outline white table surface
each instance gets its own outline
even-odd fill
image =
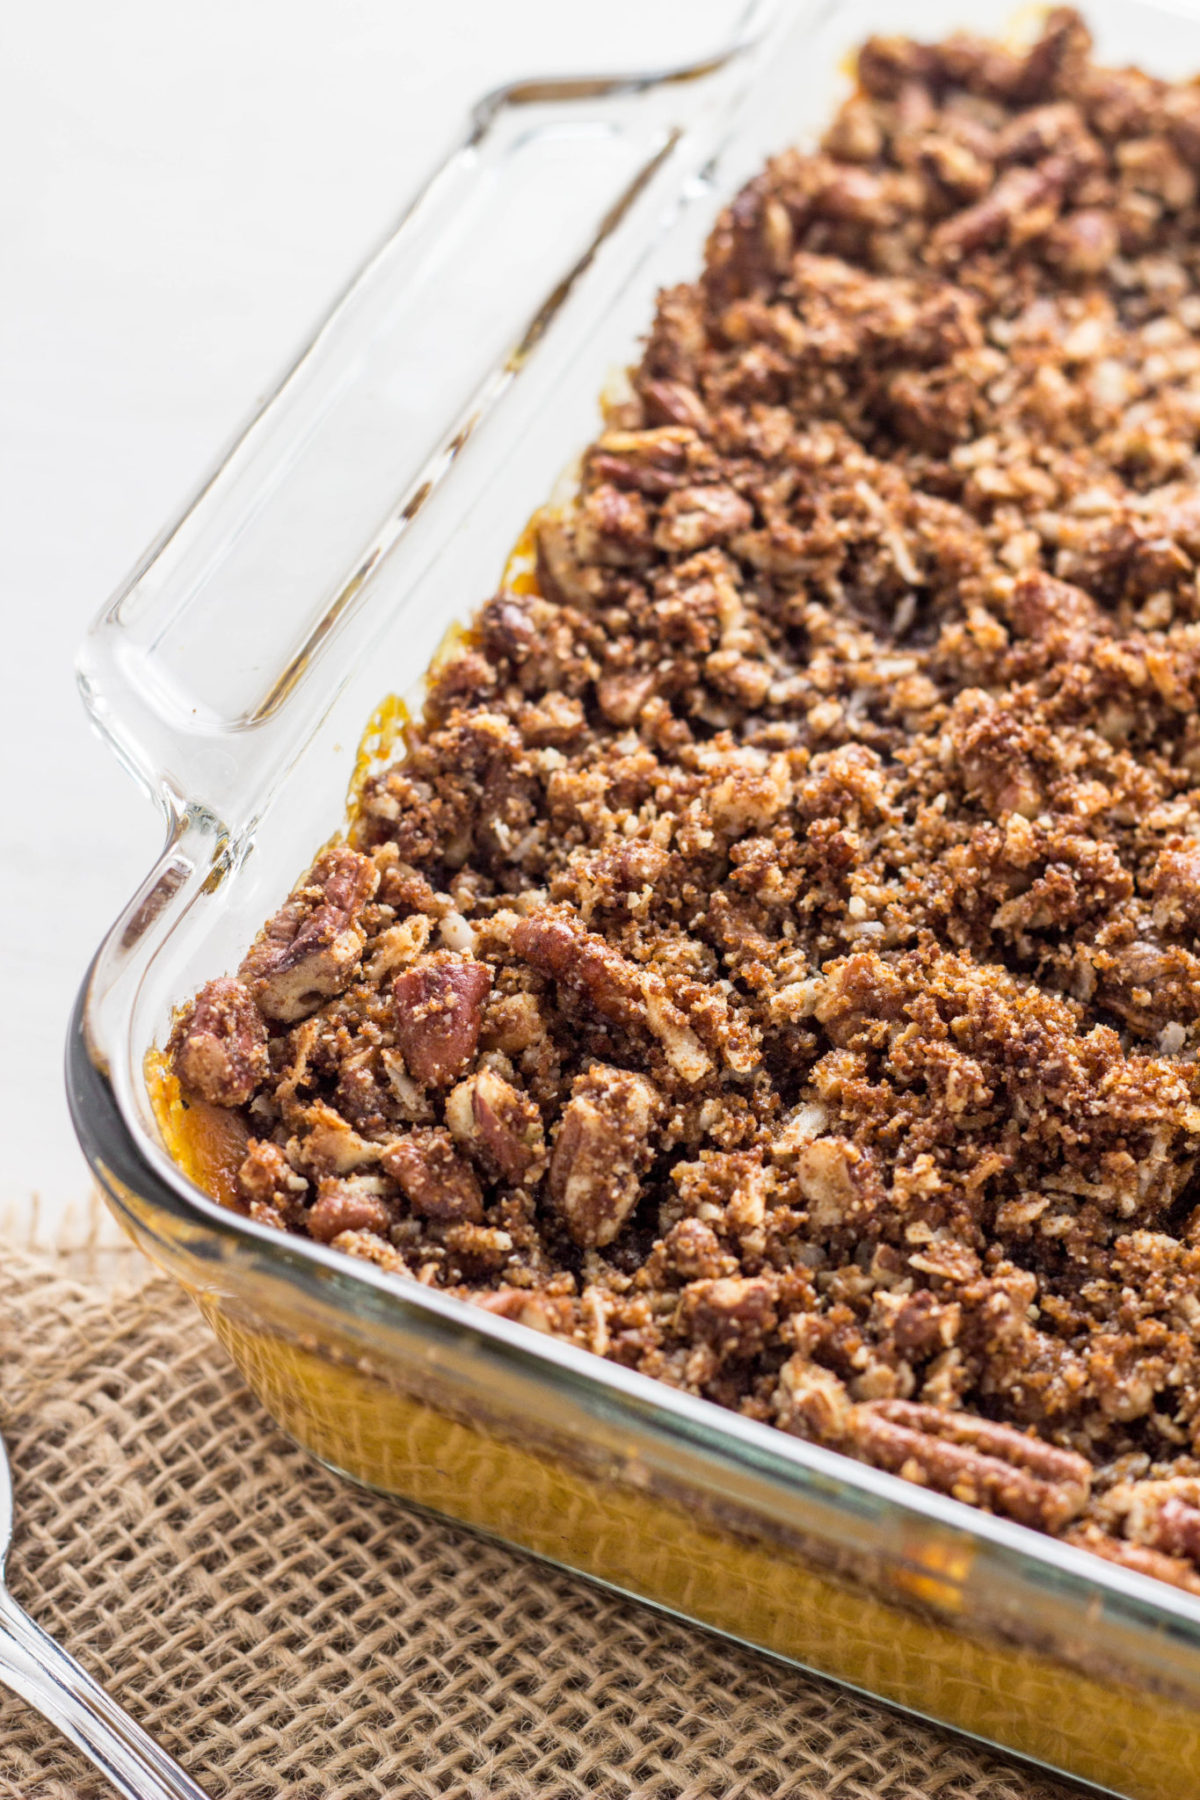
[[[729,0],[608,0],[600,11],[538,0],[446,0],[436,9],[395,0],[211,0],[202,9],[162,5],[156,0],[45,0],[7,9],[0,40],[0,313],[0,748],[4,827],[0,842],[0,1084],[7,1127],[0,1139],[0,1231],[52,1247],[85,1228],[90,1184],[67,1118],[59,1066],[71,1000],[96,942],[159,848],[158,817],[89,728],[73,685],[72,658],[88,622],[220,451],[352,271],[457,133],[468,105],[487,88],[522,74],[620,69],[675,62],[720,42],[739,8]]]

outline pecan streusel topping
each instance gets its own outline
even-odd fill
[[[460,653],[438,671],[404,760],[368,784],[347,845],[325,852],[231,977],[212,982],[179,1017],[171,1046],[183,1090],[239,1112],[250,1138],[238,1185],[246,1210],[769,1422],[1200,1591],[1200,583],[1200,209],[1200,88],[1095,66],[1079,15],[1057,10],[1024,54],[970,37],[871,40],[859,56],[859,83],[816,151],[782,153],[720,215],[699,280],[665,291],[630,390],[586,454],[576,502],[537,521],[537,588],[490,599]]]

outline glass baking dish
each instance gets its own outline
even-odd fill
[[[146,1080],[147,1056],[165,1041],[174,1004],[230,966],[344,815],[365,760],[384,754],[438,644],[496,585],[522,527],[596,431],[598,391],[632,359],[659,285],[694,275],[716,209],[775,149],[816,134],[847,80],[848,53],[872,29],[938,35],[967,21],[965,0],[845,0],[808,6],[755,0],[731,45],[697,65],[660,74],[515,84],[480,103],[468,132],[179,520],[166,531],[92,630],[80,661],[82,691],[100,729],[167,815],[164,852],[97,952],[71,1025],[67,1074],[75,1126],[109,1204],[137,1242],[190,1292],[270,1413],[316,1456],[357,1481],[429,1507],[715,1629],[1132,1800],[1180,1800],[1200,1767],[1200,1599],[735,1415],[320,1245],[254,1225],[210,1200],[167,1153]],[[1101,56],[1174,75],[1200,68],[1200,19],[1147,0],[1095,0],[1087,9]],[[1005,33],[1009,7],[971,6],[972,28]]]

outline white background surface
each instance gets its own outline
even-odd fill
[[[681,61],[720,41],[738,8],[728,0],[609,0],[598,10],[541,0],[444,0],[437,9],[391,0],[211,0],[202,9],[162,5],[156,0],[44,0],[7,8],[0,48],[0,686],[0,967],[1,1221],[26,1236],[37,1205],[43,1241],[90,1187],[62,1101],[61,1048],[73,994],[100,936],[159,848],[159,819],[88,727],[73,685],[72,658],[88,622],[223,447],[459,130],[467,108],[485,89],[522,74],[620,69]]]

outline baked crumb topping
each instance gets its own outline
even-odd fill
[[[324,853],[230,977],[211,982],[177,1020],[171,1055],[184,1092],[237,1111],[250,1136],[237,1187],[251,1216],[444,1289],[678,1386],[1200,1592],[1200,619],[1200,211],[1200,88],[1095,66],[1080,16],[1060,9],[1024,54],[975,38],[870,40],[859,55],[859,83],[815,152],[784,151],[720,215],[699,280],[664,292],[632,388],[585,455],[578,499],[537,522],[537,591],[498,593],[458,655],[439,670],[403,761],[369,783],[347,844]]]

